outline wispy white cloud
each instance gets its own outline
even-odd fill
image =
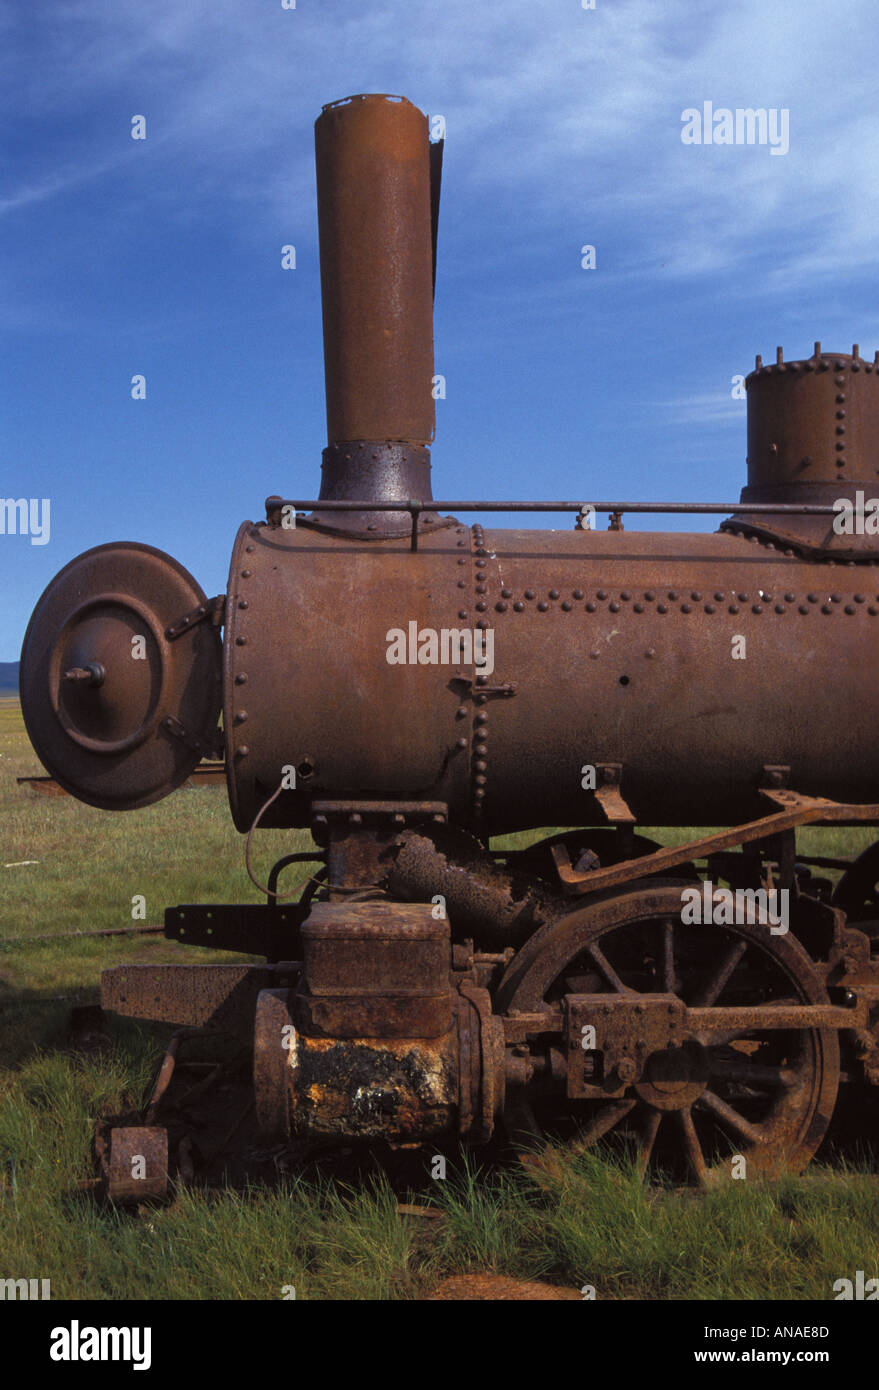
[[[122,163],[121,157],[115,160],[104,159],[92,165],[80,164],[36,178],[31,182],[21,181],[14,193],[6,197],[0,195],[0,215],[21,210],[68,193],[99,178]]]
[[[734,424],[744,429],[746,417],[745,401],[731,397],[731,390],[725,394],[718,392],[693,393],[674,399],[656,402],[643,408],[656,411],[656,416],[665,426],[686,425],[712,426]]]
[[[113,169],[130,107],[148,108],[151,140],[163,142],[176,197],[182,210],[194,189],[226,199],[251,223],[290,214],[314,197],[310,124],[323,102],[356,90],[394,90],[447,115],[458,188],[496,193],[507,207],[521,201],[533,223],[596,214],[631,224],[636,234],[648,211],[652,238],[663,238],[662,265],[675,277],[694,278],[749,259],[756,241],[772,232],[779,243],[773,284],[782,292],[803,275],[824,275],[869,263],[879,207],[879,187],[872,174],[875,92],[868,64],[856,61],[874,37],[873,0],[850,0],[844,27],[821,0],[768,11],[762,0],[750,0],[724,11],[707,4],[688,5],[685,14],[661,0],[599,0],[596,10],[512,0],[499,9],[462,0],[379,5],[337,0],[291,11],[228,0],[156,0],[148,7],[119,6],[116,0],[80,0],[53,11],[51,25],[22,6],[6,29],[7,118],[41,119],[41,140],[5,201],[9,211],[76,191],[78,181],[59,153],[73,140],[87,182]],[[791,153],[774,159],[765,148],[684,147],[680,141],[680,111],[708,98],[716,105],[785,106],[790,110]],[[792,229],[813,223],[822,252],[778,238],[780,221]],[[39,43],[40,62],[28,64],[28,53]]]
[[[559,324],[584,313],[584,295],[571,288],[570,273],[581,240],[598,243],[601,272],[620,294],[650,283],[702,287],[725,282],[736,294],[807,308],[803,291],[862,277],[874,264],[879,187],[873,171],[875,93],[869,64],[858,61],[873,35],[873,0],[850,0],[843,28],[818,0],[778,13],[750,0],[727,12],[710,3],[688,4],[686,18],[660,0],[599,0],[595,12],[570,4],[508,0],[502,12],[463,0],[377,4],[359,0],[328,0],[291,11],[232,0],[156,0],[148,7],[119,6],[115,0],[74,0],[43,20],[23,1],[2,16],[0,120],[14,133],[0,215],[12,218],[26,259],[30,231],[73,209],[103,202],[105,245],[126,240],[131,225],[153,214],[170,227],[221,224],[225,234],[262,248],[281,229],[314,255],[316,235],[312,124],[323,103],[362,89],[401,93],[448,120],[443,228],[443,280],[478,296],[489,311],[506,300],[505,279],[490,273],[503,256],[514,256],[520,272],[515,301],[502,306],[520,324],[553,314]],[[705,99],[717,105],[784,106],[790,110],[790,153],[774,158],[766,147],[689,147],[680,143],[681,111]],[[25,263],[11,296],[9,321],[24,325],[41,320],[40,282]],[[146,146],[130,141],[127,124],[136,110],[148,116]]]

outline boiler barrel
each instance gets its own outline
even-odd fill
[[[307,825],[312,800],[400,799],[446,803],[452,820],[487,835],[541,825],[585,824],[600,819],[582,773],[584,766],[621,763],[623,794],[641,824],[690,825],[733,823],[767,813],[758,792],[766,766],[789,765],[791,786],[801,792],[846,801],[874,801],[879,783],[879,697],[874,674],[879,656],[879,605],[873,568],[811,563],[736,535],[447,530],[423,538],[415,554],[401,541],[358,543],[308,530],[244,524],[232,559],[225,638],[225,718],[230,796],[237,826],[246,830],[289,768],[296,768],[296,789],[283,790],[264,820],[265,825]],[[455,639],[443,646],[443,632],[489,633],[492,670],[455,659]]]

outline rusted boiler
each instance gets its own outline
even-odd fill
[[[127,1015],[237,1031],[253,1041],[256,1107],[265,1136],[417,1143],[453,1134],[483,1142],[500,1129],[527,1145],[555,1135],[582,1147],[619,1132],[639,1145],[643,1160],[681,1156],[700,1181],[724,1175],[741,1156],[759,1170],[802,1167],[825,1138],[840,1088],[879,1085],[879,849],[852,864],[797,856],[798,826],[879,822],[879,695],[872,672],[879,654],[879,541],[840,521],[860,513],[879,479],[879,366],[857,350],[757,365],[748,378],[748,477],[739,504],[434,500],[429,452],[434,433],[432,316],[442,146],[430,146],[426,116],[405,100],[371,94],[330,104],[315,123],[328,431],[318,498],[269,496],[265,519],[240,525],[225,594],[210,599],[170,557],[142,545],[102,545],[70,562],[39,599],[22,648],[22,702],[30,738],[50,773],[76,797],[112,811],[144,806],[180,786],[202,756],[224,752],[232,818],[248,838],[262,827],[309,827],[318,848],[277,862],[257,905],[174,905],[165,912],[167,937],[266,956],[265,966],[138,966],[104,972],[103,1006]],[[724,518],[716,535],[625,532],[625,513],[718,511]],[[498,530],[467,522],[468,512],[567,515],[569,530]],[[640,836],[637,825],[723,827],[671,849]],[[282,894],[279,876],[292,861],[313,857],[321,866],[297,902]],[[493,849],[490,840],[511,830],[574,825],[516,853]],[[606,532],[582,524],[587,509],[612,519]]]

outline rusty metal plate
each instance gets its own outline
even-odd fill
[[[417,994],[401,992],[381,992],[311,996],[306,994],[295,994],[293,1002],[295,1022],[300,1032],[310,1037],[333,1037],[339,1039],[362,1037],[389,1039],[409,1037],[436,1038],[448,1032],[452,1021],[452,994],[448,990],[440,994]]]
[[[670,994],[659,993],[641,996],[632,994],[571,994],[566,997],[567,1051],[567,1093],[572,1098],[591,1093],[593,1081],[601,1083],[607,1091],[614,1091],[640,1077],[647,1056],[671,1045],[679,1045],[684,1036],[685,1007],[683,1001]],[[587,1048],[587,1031],[590,1027],[594,1034],[594,1044]],[[598,1067],[588,1065],[594,1060],[601,1063]]]
[[[127,810],[153,803],[182,785],[216,736],[221,698],[221,650],[218,634],[210,621],[194,621],[178,640],[169,639],[165,630],[184,615],[207,605],[205,594],[183,566],[156,548],[134,543],[113,543],[94,548],[75,558],[54,578],[38,602],[25,635],[21,659],[21,705],[28,733],[37,754],[60,786],[86,803],[105,809]]]
[[[464,527],[421,537],[415,570],[406,541],[383,541],[378,549],[299,528],[290,530],[244,524],[239,531],[231,558],[224,633],[224,719],[230,804],[237,829],[247,831],[265,806],[259,828],[310,824],[312,800],[357,802],[351,813],[366,815],[359,803],[402,801],[452,815],[454,802],[466,804],[470,765],[469,748],[459,744],[470,679],[476,675],[472,661],[456,661],[444,667],[387,663],[387,631],[401,618],[431,629],[467,626],[455,617],[461,602],[458,581],[465,572],[469,543]],[[286,778],[286,785],[270,808],[265,803]],[[381,737],[376,737],[377,711],[381,711]]]
[[[111,1129],[107,1194],[111,1202],[118,1205],[128,1205],[148,1200],[161,1201],[168,1196],[168,1130],[156,1126],[132,1127]]]
[[[345,904],[315,903],[301,929],[305,972],[309,992],[315,995],[360,995],[386,991],[419,996],[449,992],[450,929],[448,919],[435,920],[431,904],[370,902]]]
[[[449,1030],[452,1019],[452,1003],[449,985],[450,932],[448,919],[435,920],[430,904],[371,903],[315,904],[302,927],[304,975],[302,990],[294,999],[294,1017],[300,1031],[312,1036],[392,1038],[440,1036]]]
[[[101,980],[101,1002],[103,1008],[127,1016],[196,1027],[207,1026],[236,1033],[250,1040],[257,997],[261,990],[293,984],[297,969],[271,966],[221,964],[217,965],[126,965],[103,970]]]
[[[290,1137],[293,1100],[292,1088],[295,1077],[297,1050],[297,1035],[290,1012],[290,989],[263,989],[258,993],[255,1011],[253,1041],[253,1070],[256,1113],[260,1130],[266,1142],[283,1141]]]
[[[243,951],[250,955],[264,955],[271,961],[298,959],[300,948],[298,929],[309,907],[288,903],[277,907],[265,904],[179,904],[165,909],[163,930],[166,938],[188,945],[198,944],[217,950]]]
[[[384,1140],[394,1143],[418,1142],[454,1131],[458,1108],[458,1041],[454,1029],[437,1039],[313,1038],[298,1033],[295,1058],[288,1064],[294,1068],[292,1128],[296,1135],[325,1138],[373,1141]]]

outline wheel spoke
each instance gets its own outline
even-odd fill
[[[709,1007],[713,1005],[729,980],[749,945],[745,939],[738,939],[733,944],[718,966],[715,972],[702,987],[693,1001],[691,1007]]]
[[[706,1185],[707,1169],[699,1140],[695,1128],[690,1107],[675,1112],[679,1117],[679,1121],[683,1134],[686,1152],[695,1177],[701,1185]]]
[[[740,1136],[755,1145],[762,1145],[765,1141],[765,1135],[760,1129],[749,1122],[737,1111],[713,1092],[706,1089],[699,1098],[697,1103],[710,1111]]]
[[[534,1113],[531,1102],[523,1088],[517,1086],[515,1095],[509,1102],[509,1119],[510,1129],[515,1132],[518,1142],[523,1144],[534,1139],[542,1148],[546,1142],[545,1137]]]
[[[580,1131],[571,1147],[574,1152],[580,1152],[596,1142],[615,1127],[617,1123],[628,1115],[637,1103],[637,1098],[633,1098],[616,1101],[605,1104],[586,1126]]]
[[[626,986],[608,961],[600,947],[597,943],[593,942],[587,948],[587,952],[594,962],[597,968],[614,990],[620,993],[631,993],[632,991]]]
[[[674,947],[674,924],[672,919],[666,919],[663,924],[663,988],[666,993],[675,993]]]
[[[643,1133],[639,1158],[639,1171],[642,1179],[646,1174],[658,1130],[663,1117],[663,1111],[651,1109],[648,1114]]]

